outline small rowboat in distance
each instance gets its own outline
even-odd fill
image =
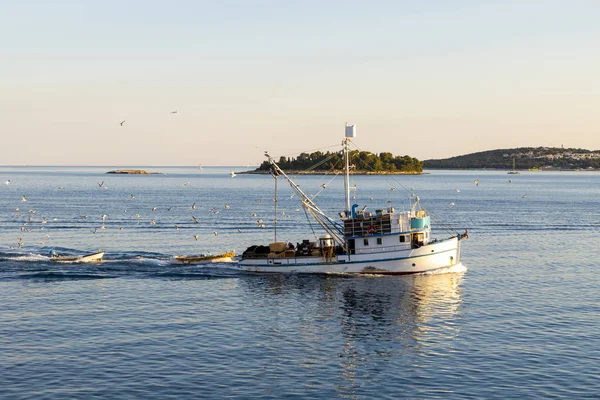
[[[50,260],[56,262],[87,263],[98,263],[102,262],[103,256],[105,252],[104,251],[100,251],[95,253],[85,255],[77,256],[60,256],[55,252],[51,253]]]
[[[215,262],[231,262],[233,257],[235,256],[235,251],[230,251],[232,252],[228,252],[216,255],[208,254],[201,254],[192,256],[182,255],[172,257],[171,262],[173,264],[187,265],[198,264],[203,264]]]

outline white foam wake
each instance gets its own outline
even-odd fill
[[[467,268],[461,263],[459,263],[452,266],[438,269],[432,271],[428,271],[421,274],[423,275],[434,275],[452,273],[463,273],[467,271]]]

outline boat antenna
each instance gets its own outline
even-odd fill
[[[346,215],[349,215],[351,209],[350,204],[350,193],[349,170],[350,165],[349,154],[349,148],[350,138],[356,137],[356,125],[348,125],[346,122],[345,129],[345,137],[343,142],[344,148],[345,175],[344,183],[345,193],[345,207]]]

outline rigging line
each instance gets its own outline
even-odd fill
[[[458,230],[457,230],[450,224],[441,219],[438,219],[436,215],[435,217],[430,210],[429,214],[432,221],[436,222],[437,225],[443,230],[450,234],[454,234],[454,233],[458,234]]]
[[[439,223],[440,227],[448,233],[452,234],[454,231],[458,233],[454,227],[449,223],[447,223],[441,219],[436,218],[438,217],[433,218],[430,210],[430,215],[435,221]],[[400,182],[393,177],[386,176],[385,180],[389,183],[391,178],[395,183],[401,187],[410,194],[413,194],[413,191],[411,191],[407,188]],[[361,158],[357,159],[367,168],[374,172],[374,169],[367,164]],[[351,143],[360,151],[364,151],[358,146],[350,140]]]
[[[306,203],[306,208],[308,211],[322,227],[334,240],[337,243],[343,247],[345,247],[345,243],[342,231],[341,232],[340,228],[334,225],[330,226],[327,222],[327,220],[323,220],[322,216],[318,215],[318,213],[310,205]]]
[[[396,179],[392,177],[390,179],[390,175],[386,175],[385,179],[389,184],[391,179],[398,185],[404,189],[407,193],[412,194],[413,192],[411,191],[400,182],[396,180]],[[358,159],[365,167],[373,172],[377,172],[363,160],[359,158]],[[364,152],[366,151],[364,150],[363,150],[352,141],[350,139],[350,141],[359,151]]]
[[[317,207],[306,199],[303,204],[315,218],[322,226],[332,234],[336,234],[343,235],[343,230],[341,224],[333,220],[325,214]],[[333,232],[337,230],[337,233]]]
[[[297,176],[303,175],[315,169],[330,160],[340,152],[336,153],[332,153],[330,156],[323,160],[309,167],[304,170],[299,172],[299,173],[294,175],[294,177],[299,177]],[[330,171],[334,171],[335,169],[334,170],[335,164],[330,170]]]
[[[311,219],[308,215],[308,212],[306,207],[303,207],[303,209],[311,230],[315,239],[316,242],[318,239],[317,235],[314,229],[312,224]]]
[[[330,155],[330,156],[299,173],[294,175],[294,179],[302,175],[303,175],[309,171],[314,169],[330,160],[341,152],[337,152]],[[335,173],[331,180],[324,185],[327,185],[333,181],[341,172],[335,169],[336,164],[322,175],[327,176],[331,173]],[[316,194],[310,196],[313,199],[319,195],[326,187],[321,188]]]
[[[292,188],[303,200],[303,204],[305,203],[309,205],[327,220],[331,223],[335,225],[335,222],[329,217],[321,211],[319,207],[315,204],[309,196],[305,194],[295,182],[281,169],[273,159],[273,158],[266,154],[271,165],[275,173],[284,177]]]
[[[339,172],[331,178],[326,184],[322,185],[321,189],[315,194],[313,195],[312,196],[313,199],[317,197],[318,197],[318,195],[325,190],[326,186],[330,184],[340,173]]]
[[[313,152],[336,147],[339,147],[339,144],[334,144],[336,145],[331,145],[323,147],[310,150],[306,150],[301,152],[302,153],[313,153]],[[289,154],[283,155],[281,156],[287,157],[297,155],[297,153],[291,153]]]

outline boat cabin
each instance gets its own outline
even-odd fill
[[[370,212],[353,211],[351,216],[343,219],[344,225],[344,234],[349,254],[359,254],[408,249],[420,247],[430,242],[430,217],[424,209],[404,212],[397,212],[392,208],[385,210],[376,210],[375,215]]]
[[[397,212],[392,208],[385,211],[377,210],[374,215],[370,212],[356,212],[353,216],[343,219],[346,249],[336,244],[333,238],[328,234],[319,238],[317,242],[306,239],[299,243],[274,242],[267,246],[251,246],[243,253],[243,258],[285,258],[308,257],[322,257],[328,260],[339,254],[366,254],[411,249],[415,249],[430,243],[430,217],[424,209],[404,212]]]

